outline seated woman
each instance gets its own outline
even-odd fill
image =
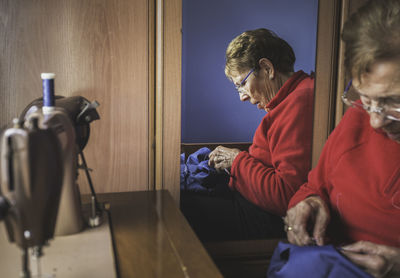
[[[296,245],[308,245],[314,242],[320,246],[326,243],[347,244],[342,248],[343,252],[349,259],[375,277],[400,277],[400,106],[400,0],[376,0],[369,2],[349,18],[344,27],[342,37],[345,43],[345,64],[352,79],[345,91],[343,101],[351,106],[327,141],[317,166],[310,173],[307,181],[291,199],[285,220],[288,240]],[[354,95],[359,96],[360,100],[355,100]]]
[[[226,196],[195,196],[187,194],[181,195],[181,209],[200,238],[209,240],[226,239],[250,239],[284,236],[281,216],[285,214],[290,198],[305,181],[311,164],[311,150],[313,107],[314,79],[303,71],[293,72],[295,55],[288,43],[267,29],[258,29],[245,32],[234,39],[227,48],[225,74],[234,83],[241,101],[248,101],[267,112],[255,133],[252,144],[248,152],[219,146],[209,154],[209,164],[221,172],[226,171],[230,172],[229,190]]]

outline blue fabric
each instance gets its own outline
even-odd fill
[[[331,245],[323,246],[305,246],[301,247],[286,243],[280,242],[274,252],[270,264],[267,275],[268,278],[296,278],[300,277],[315,278],[373,278],[371,276],[359,268],[340,253],[336,248]]]
[[[210,149],[203,147],[188,157],[185,163],[185,155],[183,152],[180,157],[181,164],[180,183],[181,190],[193,193],[199,193],[209,195],[222,195],[226,194],[226,191],[230,191],[228,184],[230,176],[224,172],[218,173],[215,168],[211,167],[208,165]]]
[[[206,185],[209,184],[206,179],[213,174],[216,174],[216,170],[208,165],[208,156],[211,151],[208,148],[204,147],[192,154],[188,156],[186,163],[185,162],[185,153],[181,154],[181,175],[180,184],[181,190],[185,190],[195,192],[199,192],[208,193],[212,192],[215,188],[210,188]]]

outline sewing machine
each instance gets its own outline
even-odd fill
[[[30,247],[39,264],[39,259],[42,255],[42,248],[55,235],[67,235],[80,232],[84,226],[79,189],[76,183],[78,172],[78,155],[82,162],[81,168],[85,170],[92,193],[92,211],[88,225],[95,226],[100,224],[100,211],[83,153],[84,148],[88,141],[90,133],[90,123],[100,118],[95,108],[99,105],[96,101],[90,102],[81,96],[67,97],[54,97],[54,74],[42,74],[43,84],[43,98],[35,100],[26,107],[19,118],[14,120],[13,126],[4,132],[1,142],[1,153],[0,220],[4,219],[8,236],[10,242],[15,242],[23,251],[22,269],[21,277],[31,277],[28,260]]]
[[[93,229],[82,229],[82,215],[80,211],[79,191],[76,185],[77,168],[83,168],[87,176],[92,194],[82,196],[83,204],[91,204],[91,214],[89,218],[89,226],[99,225],[99,208],[82,151],[86,145],[90,134],[89,123],[99,117],[96,111],[97,103],[88,101],[81,97],[55,98],[51,101],[46,93],[42,99],[38,99],[29,104],[18,119],[14,120],[14,126],[6,130],[1,138],[0,169],[0,220],[4,219],[5,225],[0,225],[0,247],[2,255],[0,262],[0,277],[18,277],[19,265],[19,251],[16,245],[23,251],[22,270],[20,277],[96,277],[103,278],[118,277],[122,278],[141,277],[222,277],[218,270],[180,212],[169,192],[165,190],[136,192],[104,193],[98,195],[99,201],[108,205],[103,224]],[[47,246],[54,235],[76,233],[65,236],[59,236]],[[77,164],[80,155],[81,165]],[[42,246],[45,253],[42,258]],[[43,272],[39,269],[42,264]]]

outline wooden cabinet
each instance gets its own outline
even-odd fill
[[[16,117],[30,101],[42,95],[40,72],[52,72],[56,74],[55,88],[56,94],[66,96],[82,95],[90,100],[96,100],[101,104],[98,109],[101,119],[92,123],[89,143],[85,150],[87,164],[93,169],[92,176],[95,187],[98,192],[111,192],[149,190],[154,189],[156,167],[160,168],[159,188],[166,188],[175,193],[175,200],[179,194],[180,101],[181,0],[171,0],[166,6],[162,0],[67,0],[5,0],[0,2],[0,104],[0,127],[4,127]],[[163,31],[165,35],[158,38],[163,57],[156,66],[156,33]],[[83,173],[80,176],[81,191],[85,193],[89,191]],[[155,106],[157,100],[164,109],[157,117]],[[155,155],[160,152],[161,163],[155,163]],[[158,121],[162,121],[161,130],[157,132],[156,127]],[[156,92],[156,88],[161,81],[163,86]],[[162,139],[156,145],[155,135]],[[156,10],[159,2],[161,10]],[[157,82],[155,72],[159,72]]]

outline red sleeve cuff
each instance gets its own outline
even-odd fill
[[[234,181],[236,176],[237,177],[239,173],[239,167],[241,159],[249,154],[248,153],[247,151],[241,151],[236,157],[233,162],[232,164],[231,171],[231,177],[229,181],[229,187],[233,190],[235,190]]]

